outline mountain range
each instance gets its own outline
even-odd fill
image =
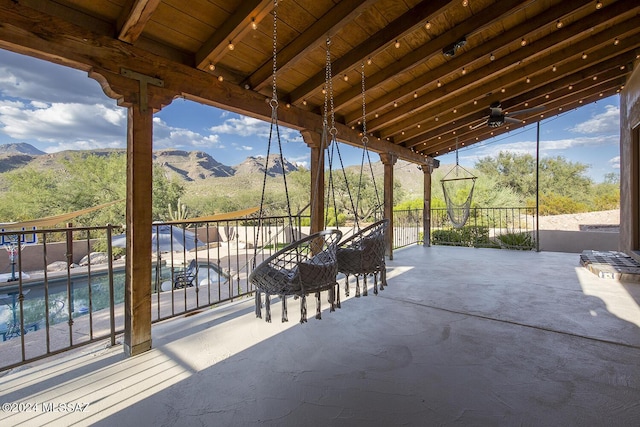
[[[153,161],[164,169],[168,175],[176,176],[187,182],[216,178],[260,173],[264,175],[266,160],[265,156],[248,157],[240,164],[233,166],[224,165],[203,151],[186,151],[170,149],[153,151]],[[125,150],[111,149],[103,149],[80,151],[63,151],[55,153],[46,153],[27,143],[0,144],[0,173],[9,171],[30,165],[39,168],[53,167],[58,160],[76,152],[89,153],[96,155],[107,155],[115,153],[125,154]],[[298,170],[296,166],[286,160],[282,162],[279,155],[269,155],[267,175],[273,176]]]

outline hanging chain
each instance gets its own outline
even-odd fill
[[[357,199],[359,205],[360,197],[360,189],[362,186],[364,164],[366,155],[367,162],[369,166],[369,171],[371,175],[373,185],[376,198],[376,204],[375,212],[381,211],[382,207],[381,200],[376,182],[372,164],[368,148],[368,144],[369,140],[367,135],[366,118],[366,98],[365,75],[365,63],[361,62],[361,80],[362,102],[362,118],[363,134],[362,138],[363,148],[363,153],[360,174],[361,183],[358,190],[359,191]]]
[[[363,136],[362,141],[365,146],[368,141],[366,123],[366,105],[365,72],[364,62],[362,62],[361,67],[361,80],[362,102],[362,114]]]
[[[278,101],[277,94],[276,73],[277,75],[277,12],[278,0],[274,0],[273,17],[273,49],[272,82],[272,93],[271,108],[277,108]]]

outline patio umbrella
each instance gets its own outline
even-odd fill
[[[172,252],[189,251],[197,247],[207,245],[199,240],[193,232],[184,229],[180,227],[169,225],[153,225],[152,230],[152,251],[157,252]],[[126,234],[121,234],[112,237],[112,246],[126,248]]]

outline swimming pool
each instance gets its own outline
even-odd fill
[[[105,309],[110,307],[111,296],[108,270],[84,275],[65,276],[49,279],[45,282],[31,281],[23,282],[22,290],[24,295],[22,312],[26,331],[44,328],[48,314],[50,326],[72,319]],[[19,335],[20,313],[20,305],[17,297],[19,289],[17,282],[5,285],[0,288],[0,341]],[[228,282],[227,276],[216,264],[198,263],[198,272],[196,282],[200,287]],[[113,300],[116,305],[124,302],[125,286],[125,270],[122,268],[113,270]],[[172,282],[172,271],[171,267],[163,266],[160,270],[159,280],[156,279],[156,267],[152,268],[152,293],[155,294],[163,282]]]

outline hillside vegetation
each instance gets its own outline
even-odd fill
[[[251,157],[235,167],[223,165],[205,153],[171,150],[154,152],[153,205],[152,210],[153,220],[171,220],[171,212],[183,205],[190,217],[222,213],[260,205],[263,182],[266,186],[264,205],[267,216],[287,213],[287,200],[282,172],[286,172],[287,190],[292,214],[300,213],[309,203],[311,180],[309,171],[275,157],[270,158],[265,180],[265,158]],[[124,198],[126,194],[126,156],[123,150],[71,151],[52,154],[39,153],[26,145],[0,149],[0,222],[20,221],[69,212]],[[540,214],[559,214],[614,209],[619,207],[619,188],[617,176],[611,174],[604,183],[593,183],[586,175],[588,166],[560,158],[543,158],[540,163]],[[532,156],[501,153],[498,157],[481,159],[470,172],[477,176],[472,205],[480,207],[500,207],[535,206],[535,160]],[[360,176],[360,166],[347,167],[345,172],[333,171],[333,189],[329,214],[341,221],[353,216],[355,208],[362,219],[371,216],[383,200],[383,165],[377,162],[372,164],[373,178],[368,169]],[[415,165],[400,161],[394,167],[395,209],[422,208],[424,173]],[[88,225],[124,224],[124,203],[79,218],[77,224]],[[432,207],[445,207],[440,181],[453,166],[444,165],[432,174]]]

